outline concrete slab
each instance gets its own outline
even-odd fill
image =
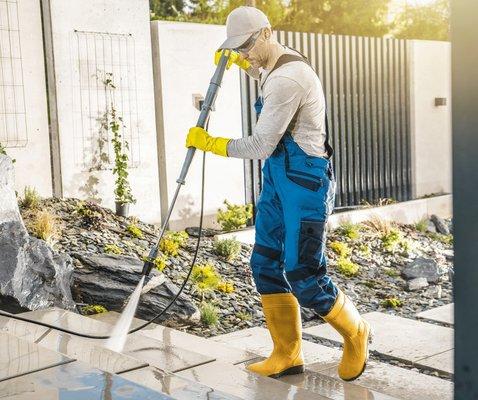
[[[281,399],[308,400],[315,399],[313,400],[327,399],[327,397],[322,396],[277,380],[250,373],[239,367],[217,361],[197,367],[179,372],[176,375],[183,377],[192,381],[200,383],[218,390],[238,397],[242,399],[250,399],[273,400]]]
[[[10,379],[14,377],[74,361],[74,360],[44,348],[34,343],[32,343],[6,333],[0,333],[0,381]]]
[[[0,317],[0,331],[6,332],[12,335],[23,339],[30,342],[34,342],[46,334],[49,330],[49,328],[44,327],[31,323],[29,323],[1,316]]]
[[[213,361],[214,357],[206,356],[176,347],[169,346],[156,340],[143,336],[138,332],[128,336],[123,352],[133,358],[155,366],[165,371],[174,372],[178,370],[195,366],[208,362]],[[111,325],[94,319],[67,311],[58,309],[37,311],[28,313],[30,318],[48,322],[57,326],[65,327],[75,331],[97,335],[107,335],[111,333]],[[104,341],[91,342],[93,346],[104,346]],[[54,337],[58,338],[58,334]]]
[[[192,399],[201,400],[236,400],[240,398],[221,392],[196,382],[192,382],[184,378],[179,377],[174,374],[165,373],[154,367],[149,367],[121,374],[121,376],[129,380],[154,390],[162,392],[171,396],[178,400],[188,400]]]
[[[113,374],[88,367],[78,361],[29,374],[6,381],[0,382],[0,398],[12,400],[30,400],[34,399],[49,400],[67,399],[84,400],[102,399],[121,400],[160,400],[173,399],[171,397],[152,390]]]
[[[369,321],[374,331],[374,338],[370,348],[382,354],[391,356],[401,360],[413,362],[453,349],[453,329],[378,312],[372,312],[364,315],[364,318]],[[308,334],[342,343],[342,337],[328,324],[322,324],[312,327],[307,328],[303,331]]]
[[[110,325],[99,322],[76,313],[58,308],[50,308],[43,310],[38,310],[22,313],[22,316],[29,318],[36,321],[40,321],[46,323],[56,326],[85,334],[103,336],[111,333],[111,329]]]
[[[450,350],[439,354],[435,355],[415,362],[416,365],[421,366],[432,368],[437,370],[443,373],[443,372],[447,374],[453,375],[454,371],[454,350]]]
[[[197,336],[166,327],[156,324],[151,324],[140,331],[141,335],[155,339],[167,345],[180,348],[209,356],[221,361],[233,364],[239,363],[257,358],[257,355],[249,352],[219,343]],[[120,314],[115,312],[109,312],[107,313],[97,314],[91,317],[100,321],[114,324],[117,320]],[[135,318],[133,321],[133,328],[146,321]]]
[[[205,355],[168,345],[162,342],[142,335],[138,332],[128,336],[123,353],[128,355],[134,358],[145,362],[166,372],[175,372],[210,362],[215,360],[214,357]]]
[[[331,399],[338,400],[391,400],[397,398],[370,389],[360,385],[345,382],[337,378],[335,378],[307,369],[304,374],[286,376],[279,378],[280,381],[302,388],[314,393],[319,394]]]
[[[94,368],[97,368],[112,373],[119,373],[147,366],[148,364],[124,354],[117,353],[101,346],[104,341],[97,341],[83,338],[56,331],[50,331],[46,336],[39,341],[40,345],[83,362]]]
[[[267,329],[258,327],[247,329],[213,337],[212,340],[222,343],[244,350],[248,351],[263,357],[268,357],[272,351],[273,344]],[[324,369],[339,364],[341,357],[341,349],[332,348],[307,341],[303,341],[303,348],[304,358],[306,363],[321,363]]]
[[[434,321],[452,325],[454,324],[454,305],[455,304],[451,303],[446,305],[434,308],[417,314],[417,317],[422,319]]]
[[[367,368],[361,377],[353,382],[354,386],[365,387],[404,400],[415,400],[419,399],[434,400],[451,400],[453,397],[453,382],[434,377],[414,371],[374,361],[369,361]],[[320,369],[320,373],[338,379],[337,370],[335,367],[328,370]],[[311,370],[315,369],[314,364],[307,367]],[[376,397],[361,397],[364,399],[376,399]],[[357,400],[362,398],[358,396]],[[349,399],[346,395],[344,398]]]

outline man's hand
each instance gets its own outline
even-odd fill
[[[238,65],[241,69],[246,70],[251,67],[251,64],[241,56],[241,54],[236,51],[230,50],[224,50],[226,52],[231,52],[226,68],[226,70],[230,68],[232,64],[234,64]],[[216,66],[218,64],[223,50],[217,50],[219,51],[216,51],[214,61]]]
[[[215,154],[227,157],[227,144],[230,140],[230,139],[219,137],[213,137],[209,135],[207,131],[200,127],[191,127],[186,139],[186,147],[194,147],[200,150],[207,152],[211,152]]]

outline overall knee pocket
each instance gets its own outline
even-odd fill
[[[308,266],[319,266],[321,258],[325,245],[325,221],[319,220],[302,219],[300,222],[300,229],[298,243],[298,263],[307,265]]]

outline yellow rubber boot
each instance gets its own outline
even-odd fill
[[[338,370],[339,377],[347,382],[358,378],[364,372],[368,357],[368,345],[371,340],[371,332],[370,325],[361,316],[350,299],[339,290],[335,304],[331,310],[324,319],[334,327],[342,336],[344,340],[343,353],[342,359],[339,365]]]
[[[299,374],[304,372],[304,364],[302,352],[302,331],[300,311],[298,302],[294,295],[290,293],[274,294],[262,295],[262,301],[263,309],[268,329],[274,345],[271,355],[263,361],[248,365],[247,369],[252,372],[265,376],[276,378],[285,375]]]

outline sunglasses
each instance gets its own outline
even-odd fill
[[[254,47],[255,43],[259,36],[261,32],[260,30],[252,35],[251,36],[248,40],[239,47],[234,50],[241,52],[246,53],[252,49]]]

